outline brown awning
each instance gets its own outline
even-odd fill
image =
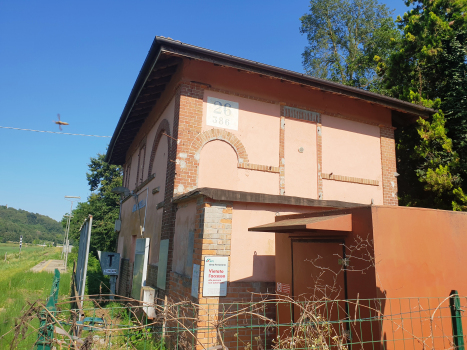
[[[348,232],[352,231],[352,214],[339,214],[335,215],[320,216],[292,219],[288,219],[267,224],[250,228],[249,231],[266,232],[287,233],[295,231],[320,230],[331,231],[344,231]]]

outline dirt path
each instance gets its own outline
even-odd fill
[[[64,264],[64,260],[45,260],[43,261],[32,268],[31,267],[31,271],[36,272],[43,272],[41,271],[50,272],[54,272],[56,268],[57,269],[61,272],[65,272]]]

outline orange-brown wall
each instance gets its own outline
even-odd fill
[[[382,206],[372,208],[373,214],[375,257],[378,262],[376,266],[377,282],[378,288],[386,291],[386,297],[390,298],[405,297],[447,297],[452,289],[457,289],[461,295],[467,295],[467,282],[465,271],[467,264],[467,256],[464,250],[467,245],[467,213],[418,208]]]

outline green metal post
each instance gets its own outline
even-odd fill
[[[54,321],[51,315],[55,316],[56,308],[55,306],[58,300],[59,285],[60,279],[60,272],[55,268],[55,273],[50,295],[46,305],[46,309],[41,311],[39,316],[40,324],[38,338],[36,342],[36,350],[51,350],[53,341],[54,333]]]
[[[462,324],[460,299],[456,290],[452,290],[450,294],[450,299],[451,317],[452,323],[453,339],[456,349],[460,350],[464,350],[464,344]]]

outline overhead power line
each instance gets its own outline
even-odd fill
[[[16,130],[25,131],[29,131],[43,133],[61,134],[63,135],[82,136],[92,137],[109,138],[112,136],[89,135],[85,134],[63,133],[65,132],[61,132],[45,131],[40,130],[26,129],[10,127],[0,126],[0,128]]]

